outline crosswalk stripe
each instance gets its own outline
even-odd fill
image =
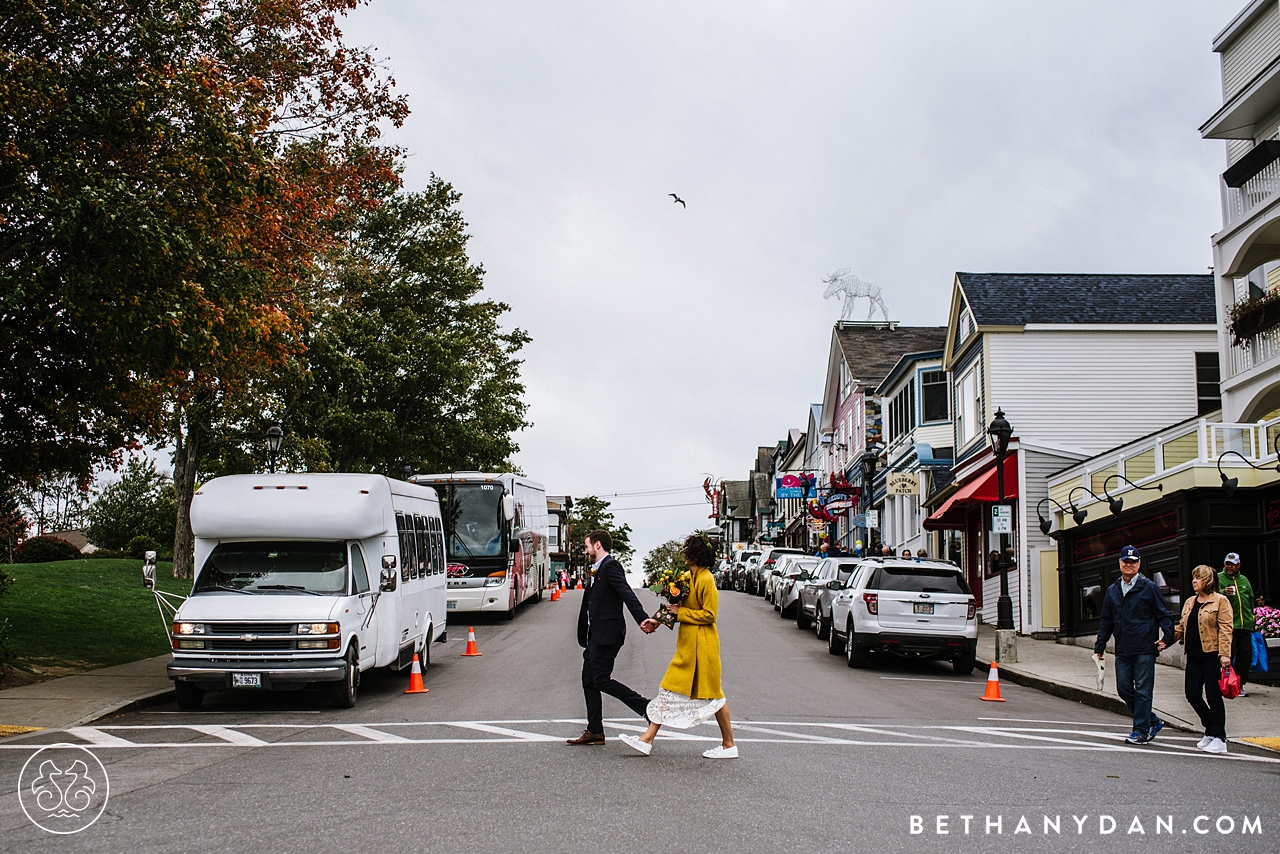
[[[243,732],[223,726],[215,725],[190,725],[188,728],[207,735],[221,739],[229,743],[244,746],[261,746],[269,743]]]
[[[410,741],[401,736],[385,732],[366,726],[354,724],[331,725],[333,728],[377,742],[388,743],[402,743]]]
[[[102,747],[134,747],[139,745],[122,738],[106,733],[99,729],[91,727],[75,727],[66,730],[67,733],[88,742],[92,745]]]
[[[523,741],[560,741],[560,737],[517,730],[474,722],[448,722],[448,725],[492,734],[503,735]]]

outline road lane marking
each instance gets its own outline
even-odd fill
[[[1120,728],[1128,729],[1132,728],[1131,724],[1081,721],[1048,720],[1040,719],[1001,718],[990,717],[978,717],[977,720],[997,722],[1061,724],[1085,726],[1112,726]]]
[[[658,738],[675,741],[694,741],[719,742],[723,739],[719,737],[701,736],[669,728],[665,728],[659,731]],[[607,723],[610,728],[638,732],[647,732],[647,726],[613,723]]]
[[[401,736],[385,732],[366,726],[355,724],[338,724],[331,727],[375,742],[386,743],[404,743],[409,740]]]
[[[476,722],[448,722],[446,725],[488,733],[507,736],[513,739],[523,741],[560,741],[561,737],[512,729]]]
[[[214,737],[218,738],[230,743],[245,746],[262,746],[269,743],[243,732],[219,725],[189,725],[189,729]]]
[[[139,746],[134,743],[118,737],[108,734],[97,728],[89,727],[76,727],[65,730],[67,734],[72,735],[85,741],[94,746],[103,747],[132,747]]]

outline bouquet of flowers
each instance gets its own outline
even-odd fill
[[[647,586],[653,593],[671,604],[680,604],[688,597],[691,587],[691,574],[687,568],[677,568],[673,566],[661,566],[653,569],[646,577]],[[664,606],[660,606],[652,618],[674,630],[675,616],[667,611]]]
[[[1256,629],[1266,638],[1280,638],[1280,608],[1260,606],[1255,608]]]

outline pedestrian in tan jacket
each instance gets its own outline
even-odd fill
[[[1186,655],[1185,694],[1188,701],[1198,714],[1206,732],[1196,747],[1208,753],[1226,754],[1225,709],[1219,686],[1221,669],[1230,665],[1233,624],[1233,615],[1230,600],[1217,592],[1217,572],[1210,567],[1201,564],[1192,570],[1192,584],[1196,595],[1184,603],[1180,621],[1175,628],[1175,638],[1184,641]]]

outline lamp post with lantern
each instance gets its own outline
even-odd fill
[[[282,427],[277,423],[271,425],[266,432],[266,436],[269,454],[269,461],[270,473],[275,474],[277,456],[282,446],[283,434]]]
[[[999,533],[999,555],[995,566],[1000,575],[1000,593],[997,604],[997,659],[1010,662],[1016,661],[1016,633],[1014,628],[1012,602],[1009,592],[1008,577],[1009,562],[1008,557],[1010,533],[1003,530]],[[998,502],[995,507],[1005,507],[1004,462],[1014,430],[999,407],[987,431],[996,465]],[[1014,515],[1011,508],[1009,514],[1010,521]],[[993,510],[993,521],[997,516]]]

